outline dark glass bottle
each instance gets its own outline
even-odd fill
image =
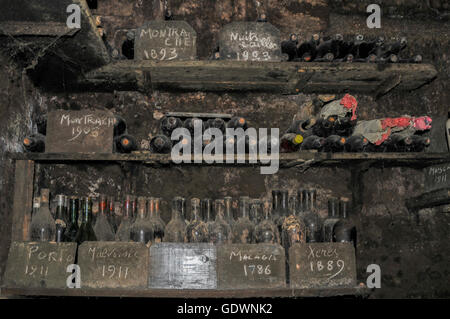
[[[307,205],[305,214],[302,217],[306,227],[306,239],[308,243],[317,242],[321,242],[322,228],[322,223],[321,219],[316,210],[316,189],[307,190]]]
[[[255,228],[255,243],[261,243],[280,244],[280,235],[277,226],[273,223],[271,213],[272,204],[270,200],[264,200],[262,205],[263,207],[263,219]]]
[[[133,195],[130,196],[131,204],[131,220],[133,224],[137,216],[137,197]]]
[[[362,136],[363,135],[353,135],[348,138],[347,139],[345,145],[345,150],[348,152],[362,152],[367,148],[369,143],[367,139]]]
[[[68,225],[69,225],[66,231],[66,237],[67,241],[71,242],[75,242],[79,227],[78,222],[80,205],[79,204],[79,200],[76,196],[71,196],[69,199],[69,205],[68,210],[69,214]]]
[[[407,151],[412,152],[422,152],[427,147],[431,144],[431,140],[429,137],[417,135],[412,135],[411,137],[412,141],[411,145],[406,149]]]
[[[304,150],[320,150],[323,146],[325,142],[325,138],[314,135],[311,135],[304,139],[303,144],[302,142],[301,149]]]
[[[107,201],[106,196],[101,196],[99,203],[99,212],[94,226],[94,230],[96,237],[98,241],[114,241],[115,236],[112,228],[108,221],[107,212]]]
[[[233,213],[233,206],[232,197],[228,196],[226,196],[225,198],[224,196],[225,214],[225,219],[232,228],[233,226],[235,221]]]
[[[412,145],[413,141],[411,137],[411,136],[406,135],[399,133],[393,133],[395,134],[391,134],[387,140],[383,142],[382,146],[383,146],[384,150],[391,152],[405,152]]]
[[[41,134],[37,133],[26,137],[23,140],[22,144],[26,152],[44,152],[45,150],[45,136]]]
[[[125,133],[127,128],[127,126],[125,120],[119,115],[115,114],[114,129],[114,136],[119,136]]]
[[[67,226],[67,221],[65,217],[64,197],[66,197],[63,195],[58,195],[56,196],[57,204],[55,216],[55,226],[56,232],[55,241],[57,242],[61,242],[66,241],[65,234],[65,233]]]
[[[258,144],[259,150],[260,155],[269,155],[272,153],[279,153],[280,147],[280,141],[277,137],[268,135],[266,136],[265,136],[260,139]]]
[[[123,134],[113,140],[115,140],[115,142],[116,152],[121,153],[129,153],[138,149],[137,143],[135,137],[131,135],[127,134]]]
[[[345,144],[346,140],[345,138],[337,135],[331,135],[326,138],[325,139],[323,147],[320,151],[327,152],[342,152],[344,149]]]
[[[167,154],[171,152],[172,147],[172,143],[169,137],[168,137],[164,135],[155,135],[150,142],[150,151],[154,153],[163,154]]]
[[[206,223],[202,221],[200,207],[200,199],[196,198],[191,198],[191,218],[190,222],[186,225],[186,237],[185,242],[192,243],[198,243],[207,242],[209,234],[208,232],[208,228]]]
[[[222,133],[225,133],[226,125],[225,121],[223,119],[219,118],[214,118],[216,119],[208,119],[206,122],[205,126],[205,130],[209,128],[215,128],[219,129]]]
[[[218,199],[214,201],[215,213],[215,218],[214,222],[210,223],[208,231],[209,235],[209,242],[215,244],[230,244],[232,241],[232,233],[231,228],[227,221],[224,218],[225,203],[223,199]]]
[[[165,224],[163,220],[161,219],[160,214],[160,200],[161,199],[157,198],[150,197],[148,201],[149,205],[149,220],[151,224],[154,231],[154,242],[157,243],[162,242],[164,237]]]
[[[254,224],[250,221],[249,216],[249,196],[241,196],[239,200],[240,218],[235,222],[233,230],[232,228],[233,234],[233,243],[248,244],[252,243],[254,236]]]
[[[202,120],[194,117],[195,118],[187,118],[183,123],[183,127],[187,129],[190,133],[192,137],[193,136],[195,127],[200,131],[200,129],[202,134],[204,129],[204,124]]]
[[[356,235],[357,235],[355,226],[349,218],[348,213],[349,206],[350,200],[347,198],[341,198],[340,203],[340,217],[338,222],[334,225],[333,238],[333,242],[352,242],[356,248]]]
[[[317,47],[318,46],[320,41],[320,37],[318,34],[314,34],[309,41],[305,42],[304,42],[299,46],[297,51],[297,55],[302,61],[306,62],[310,62],[314,59],[316,55]]]
[[[125,200],[123,206],[123,211],[122,220],[115,235],[115,240],[117,241],[128,242],[130,241],[130,234],[132,223],[132,196],[130,195],[126,195]]]
[[[248,126],[248,124],[245,118],[238,116],[234,116],[229,120],[227,124],[227,128],[232,128],[234,129],[241,128],[244,130],[246,130]]]
[[[322,238],[323,242],[333,242],[333,232],[335,224],[339,221],[338,214],[339,201],[335,198],[330,198],[328,201],[328,218],[324,220],[323,227],[323,231]]]
[[[152,242],[154,238],[154,231],[151,224],[147,218],[146,213],[147,205],[145,197],[138,197],[138,215],[135,221],[132,225],[130,229],[130,237],[131,241],[147,244]]]
[[[81,204],[82,218],[82,222],[79,228],[76,238],[76,241],[79,245],[85,241],[97,241],[97,240],[92,224],[92,201],[90,197],[86,197],[82,199]]]
[[[299,150],[302,142],[303,142],[303,136],[299,134],[291,133],[287,133],[282,136],[280,140],[280,153],[286,153],[295,152]]]
[[[286,133],[292,133],[300,135],[304,138],[310,135],[312,135],[312,128],[315,127],[316,123],[316,119],[314,118],[310,118],[305,120],[306,119],[298,120],[294,121],[289,128]]]
[[[182,122],[179,118],[171,116],[166,116],[161,120],[160,124],[161,132],[166,136],[170,138],[172,134],[173,131],[178,128],[182,127],[183,123]]]
[[[122,54],[128,59],[134,60],[134,48],[135,32],[131,31],[128,31],[126,35],[126,38],[122,45]]]
[[[172,217],[165,229],[164,242],[176,242],[181,243],[185,241],[186,231],[186,223],[182,217],[180,203],[179,198],[176,197],[172,202]]]
[[[40,241],[44,242],[55,241],[56,234],[56,230],[55,221],[52,216],[50,212],[49,205],[49,189],[41,189],[41,198],[39,211],[35,214],[31,222],[30,229],[31,237],[31,241]]]

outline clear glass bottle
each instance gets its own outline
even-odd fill
[[[148,203],[149,201],[149,220],[152,225],[154,232],[154,242],[157,243],[162,242],[164,237],[165,225],[164,221],[161,219],[160,214],[160,199],[158,198],[150,197]]]
[[[346,197],[340,198],[340,217],[338,222],[334,225],[333,236],[333,242],[352,242],[356,249],[356,234],[357,236],[356,228],[352,221],[349,218],[348,213],[350,200]]]
[[[223,199],[218,199],[214,201],[215,213],[215,222],[211,223],[208,230],[209,232],[209,242],[215,244],[230,244],[232,241],[232,235],[231,228],[227,221],[224,219],[225,203]]]
[[[67,226],[67,221],[65,217],[66,214],[65,209],[65,196],[61,194],[56,196],[57,206],[56,205],[55,222],[55,226],[56,232],[55,241],[58,242],[62,242],[66,241],[65,234],[65,233]]]
[[[115,205],[115,200],[113,196],[109,196],[108,199],[108,203],[107,218],[110,225],[114,234],[117,230],[117,228],[118,226],[116,222]]]
[[[114,241],[115,237],[114,231],[108,221],[107,210],[107,200],[106,196],[101,195],[99,202],[99,212],[94,226],[94,230],[96,237],[98,241]]]
[[[71,196],[69,199],[68,211],[69,213],[68,227],[66,231],[66,241],[70,242],[74,242],[76,241],[76,237],[79,227],[78,222],[80,206],[79,205],[79,199],[75,196]]]
[[[181,243],[185,241],[186,233],[186,223],[182,217],[180,204],[179,197],[175,197],[172,202],[172,215],[171,219],[167,225],[165,229],[164,242],[176,242]]]
[[[263,219],[255,228],[255,243],[263,243],[280,244],[280,235],[277,227],[272,220],[271,212],[272,206],[272,202],[269,200],[264,200],[262,205],[263,207]]]
[[[239,200],[239,205],[240,215],[237,221],[235,222],[233,230],[233,243],[248,244],[252,243],[254,236],[254,224],[250,221],[249,216],[249,196],[241,196]]]
[[[262,213],[261,212],[261,201],[258,199],[251,199],[250,201],[249,212],[250,220],[254,223],[252,224],[257,225],[262,221],[263,217]]]
[[[97,241],[94,230],[92,224],[92,201],[90,197],[86,197],[81,200],[82,214],[82,222],[79,228],[76,238],[76,241],[79,245],[85,241]]]
[[[41,201],[39,196],[35,196],[33,199],[33,205],[32,216],[31,216],[33,220],[34,215],[35,216],[36,216],[40,208],[40,203]]]
[[[192,243],[200,243],[207,242],[209,234],[207,224],[202,220],[201,216],[200,203],[200,199],[196,198],[191,198],[191,218],[190,222],[186,225],[186,237],[185,242]]]
[[[326,219],[325,220],[323,224],[322,237],[323,242],[333,242],[333,233],[335,224],[339,221],[338,214],[338,208],[339,202],[337,198],[330,198],[328,201],[328,218]]]
[[[306,192],[306,202],[307,206],[306,207],[306,211],[303,217],[304,222],[306,226],[306,238],[307,242],[311,243],[316,242],[320,242],[322,241],[321,237],[322,233],[322,221],[316,210],[316,189],[311,189]]]
[[[228,196],[226,196],[225,198],[224,196],[225,214],[225,220],[227,221],[231,228],[232,228],[235,222],[234,216],[233,213],[233,206],[232,197]]]
[[[154,231],[151,224],[147,218],[146,209],[147,211],[147,203],[145,197],[138,197],[138,215],[135,221],[132,225],[130,229],[130,238],[132,241],[147,244],[153,241],[154,237]]]
[[[299,216],[301,219],[305,212],[305,205],[306,207],[304,189],[303,190],[302,188],[298,190],[297,195],[298,199],[297,214],[298,218]]]
[[[56,231],[55,221],[52,216],[50,212],[49,205],[49,189],[41,189],[41,198],[39,211],[35,214],[31,222],[30,228],[31,238],[32,241],[39,241],[44,242],[55,241]]]
[[[115,240],[117,241],[128,242],[131,240],[130,234],[132,223],[132,199],[131,195],[126,195],[125,200],[123,206],[122,219],[117,231],[115,235]]]
[[[283,222],[281,236],[282,244],[286,251],[287,254],[289,249],[294,243],[306,243],[307,233],[306,228],[303,219],[296,215],[297,211],[296,210],[296,200],[297,200],[296,196],[291,196],[290,203],[288,211],[288,215]]]

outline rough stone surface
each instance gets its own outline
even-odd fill
[[[136,92],[61,94],[43,93],[30,85],[28,79],[20,77],[22,70],[14,67],[4,53],[0,58],[0,216],[1,220],[0,273],[4,270],[10,239],[13,178],[13,165],[4,155],[4,151],[20,151],[20,140],[23,135],[32,132],[33,118],[37,113],[58,107],[77,109],[92,107],[111,110],[124,116],[131,134],[135,135],[141,145],[148,145],[149,140],[158,130],[158,119],[165,111],[221,112],[243,115],[256,127],[275,127],[286,128],[294,116],[300,117],[317,112],[310,102],[313,96],[300,95],[296,96],[254,93],[181,93],[155,92],[149,97]],[[366,266],[373,263],[379,264],[382,271],[382,289],[376,289],[372,296],[376,298],[418,298],[449,297],[449,272],[448,245],[449,215],[431,210],[421,210],[417,216],[409,214],[404,203],[406,198],[418,195],[424,190],[424,175],[422,170],[410,168],[371,168],[364,174],[362,187],[357,191],[362,195],[363,205],[351,215],[358,227],[358,240],[356,252],[357,276],[359,282],[366,282]],[[312,33],[353,35],[359,33],[369,36],[383,35],[387,37],[408,36],[408,53],[423,54],[425,62],[434,64],[438,70],[438,79],[412,92],[393,91],[377,99],[373,96],[355,95],[359,103],[359,118],[364,119],[392,116],[411,115],[447,116],[450,93],[450,23],[444,19],[436,19],[433,12],[417,5],[428,1],[390,1],[397,10],[403,12],[417,12],[410,16],[404,14],[403,18],[383,16],[381,30],[366,29],[365,1],[330,1],[329,7],[324,0],[287,1],[283,6],[277,1],[264,1],[270,22],[281,31],[281,40],[287,39],[290,33],[299,33],[300,39],[309,38]],[[98,163],[94,164],[79,163],[73,166],[42,164],[37,167],[38,187],[50,187],[51,193],[84,194],[97,195],[101,193],[121,196],[129,192],[162,197],[163,220],[168,221],[170,199],[175,195],[213,198],[226,195],[269,196],[271,188],[282,187],[293,189],[304,186],[318,187],[318,201],[321,214],[325,217],[327,196],[351,196],[350,170],[333,168],[310,169],[303,173],[296,169],[286,169],[273,176],[260,176],[258,168],[210,167],[178,167],[157,169],[143,166]],[[185,20],[196,30],[198,37],[198,57],[203,60],[210,56],[217,42],[220,27],[233,21],[256,21],[256,0],[217,1],[211,6],[209,1],[170,1],[175,20]],[[127,30],[141,26],[145,21],[163,17],[159,1],[103,0],[93,14],[103,16],[103,26],[112,45],[120,48]],[[441,6],[440,12],[445,13],[446,1],[429,1]]]

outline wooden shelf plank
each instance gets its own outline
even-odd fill
[[[88,73],[78,81],[79,88],[95,88],[101,90],[116,90],[133,88],[142,91],[147,91],[151,89],[169,90],[208,91],[260,91],[290,94],[302,93],[339,92],[345,91],[373,93],[382,85],[396,75],[400,80],[399,89],[409,90],[417,88],[435,78],[437,74],[435,67],[429,64],[384,64],[362,63],[309,63],[287,62],[253,62],[231,61],[182,61],[160,62],[127,60],[112,63]],[[142,81],[144,72],[149,74],[150,81]]]
[[[181,289],[108,289],[51,289],[41,288],[37,289],[25,288],[1,288],[1,296],[50,296],[73,297],[136,297],[159,298],[265,298],[282,298],[305,297],[327,297],[348,296],[367,297],[372,290],[365,287],[339,287],[337,288],[322,288],[300,289],[281,288],[275,289],[235,289],[231,290],[187,289],[189,290]]]
[[[427,166],[442,163],[450,163],[450,153],[427,153],[423,152],[419,153],[327,153],[303,151],[303,152],[279,154],[279,162],[281,168],[286,168],[304,165],[334,165],[367,162],[371,162],[372,164],[406,165]],[[224,165],[253,166],[268,165],[261,163],[260,159],[267,159],[268,157],[259,156],[256,163],[250,163],[248,155],[245,156],[245,163],[238,163],[236,154],[234,164],[218,163],[207,164],[205,156],[202,163],[194,163],[193,157],[189,156],[191,163],[174,164],[172,163],[170,154],[154,154],[147,152],[137,152],[129,154],[122,154],[118,153],[108,154],[82,153],[7,153],[10,158],[18,160],[32,160],[44,162],[58,162],[91,161],[95,162],[102,161],[118,161],[141,162],[147,164],[200,165]]]

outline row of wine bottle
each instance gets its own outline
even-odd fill
[[[187,242],[192,243],[209,242],[214,244],[237,243],[280,243],[286,248],[297,242],[356,242],[356,229],[348,218],[349,199],[345,198],[329,198],[328,203],[328,218],[323,221],[316,209],[316,189],[302,189],[289,195],[287,190],[272,190],[272,199],[254,199],[244,195],[239,198],[239,217],[234,219],[233,208],[233,199],[229,196],[217,200],[190,198],[190,219],[187,218],[186,199],[182,197],[175,197],[172,202],[172,218],[166,225],[161,216],[159,198],[126,196],[121,214],[116,214],[114,207],[114,199],[101,196],[98,202],[98,212],[94,220],[92,210],[92,199],[88,197],[78,198],[74,196],[57,195],[55,216],[53,217],[49,208],[49,189],[41,189],[41,196],[34,199],[31,227],[31,240],[36,241],[76,242],[81,243],[85,241],[131,241],[145,243],[162,242]]]
[[[340,33],[333,36],[325,36],[321,38],[318,34],[314,34],[310,39],[299,44],[297,34],[291,34],[289,40],[281,42],[281,48],[283,53],[288,55],[288,61],[305,62],[372,62],[405,63],[422,63],[422,55],[416,55],[411,58],[401,58],[400,53],[407,47],[407,39],[404,37],[397,41],[388,42],[382,37],[370,40],[365,40],[363,35],[357,35],[353,40],[345,41],[343,36]]]

